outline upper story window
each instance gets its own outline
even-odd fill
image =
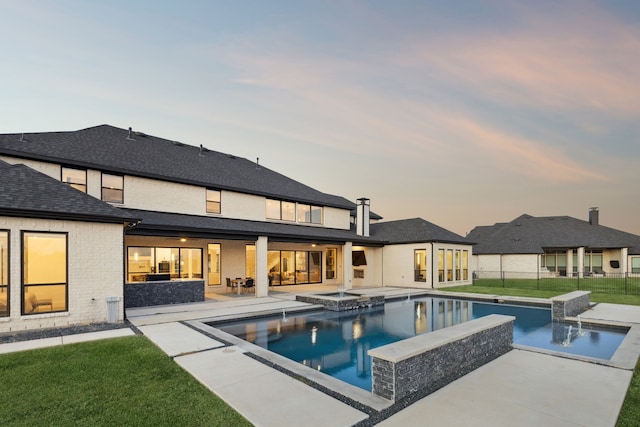
[[[298,204],[297,208],[298,212],[297,218],[298,222],[303,223],[322,224],[322,207],[302,204]]]
[[[266,219],[272,219],[288,221],[296,221],[296,204],[293,202],[282,201],[273,199],[266,199]]]
[[[212,213],[221,214],[221,191],[217,190],[207,189],[206,194],[206,213]]]
[[[86,193],[87,189],[87,175],[86,170],[64,167],[62,167],[61,181],[81,191]]]
[[[117,203],[124,203],[123,196],[124,177],[119,175],[114,175],[106,173],[102,173],[102,200],[106,202]]]
[[[297,204],[294,202],[283,201],[272,199],[266,199],[266,219],[272,219],[304,223],[322,224],[322,208],[323,207],[303,204]]]

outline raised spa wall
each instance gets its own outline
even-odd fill
[[[590,308],[590,291],[576,291],[551,298],[552,308],[552,321],[562,321],[569,317],[573,317],[584,312]]]
[[[342,296],[337,296],[316,294],[314,295],[296,295],[296,300],[299,301],[312,304],[323,305],[325,310],[336,311],[345,311],[382,305],[385,303],[385,297],[382,295],[371,295],[363,296],[352,294],[345,294]]]
[[[494,314],[425,334],[420,335],[367,351],[372,358],[372,369],[373,393],[386,399],[396,402],[404,398],[411,398],[416,393],[423,397],[437,390],[511,350],[513,341],[513,327],[514,317]]]

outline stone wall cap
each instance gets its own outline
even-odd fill
[[[592,292],[590,291],[574,291],[569,293],[550,298],[551,301],[566,301],[570,300],[587,295],[588,295]]]

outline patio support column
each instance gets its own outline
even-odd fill
[[[573,277],[573,266],[574,268],[573,261],[573,249],[567,249],[566,254],[567,264],[566,262],[567,273],[567,277]]]
[[[256,297],[264,297],[268,296],[269,285],[267,267],[267,260],[268,240],[267,236],[259,236],[256,242]]]
[[[622,274],[626,274],[628,272],[627,267],[628,269],[628,262],[627,264],[628,258],[628,248],[621,248],[621,255],[620,264],[621,272]]]
[[[342,249],[343,260],[342,264],[343,268],[343,285],[344,289],[352,289],[352,276],[353,272],[352,265],[352,242],[345,242]]]
[[[579,247],[577,251],[578,272],[578,276],[579,278],[583,278],[584,272],[584,247]]]

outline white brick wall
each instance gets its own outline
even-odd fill
[[[0,217],[0,229],[10,230],[10,293],[11,311],[9,317],[0,318],[0,332],[16,331],[39,328],[56,327],[103,322],[107,321],[107,307],[106,298],[113,296],[122,298],[123,280],[123,266],[122,262],[123,244],[123,224],[106,224],[38,219]],[[68,232],[68,311],[63,313],[47,313],[21,316],[21,254],[22,248],[21,231]],[[119,320],[123,320],[123,305],[121,300],[119,307]]]
[[[206,215],[206,188],[204,187],[126,175],[124,179],[124,207],[137,209],[196,215]],[[265,221],[266,207],[266,197],[228,191],[221,191],[221,216],[232,218],[259,221]],[[322,227],[345,229],[350,229],[350,210],[325,207]],[[48,175],[57,180],[61,178],[61,165],[0,156],[4,160],[11,164],[21,163]],[[101,172],[96,170],[87,170],[87,194],[99,199],[101,198]]]

